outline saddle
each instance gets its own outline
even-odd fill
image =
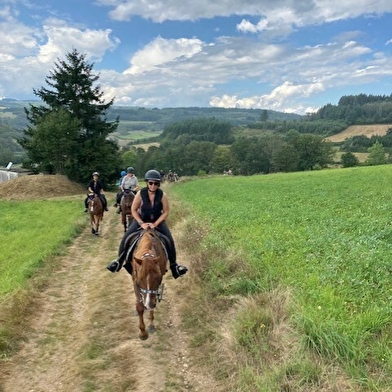
[[[140,229],[135,232],[130,234],[125,241],[124,250],[123,254],[125,254],[125,259],[124,257],[120,258],[125,261],[123,261],[123,266],[126,271],[132,276],[132,266],[131,262],[134,251],[136,250],[143,233],[142,229]],[[167,248],[171,246],[169,238],[159,231],[155,231],[162,245],[166,258],[168,260],[168,253]]]

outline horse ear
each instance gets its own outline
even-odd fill
[[[141,265],[142,263],[142,259],[135,257],[134,256],[134,260],[135,260],[137,264]]]

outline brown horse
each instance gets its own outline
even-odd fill
[[[121,213],[121,219],[122,223],[124,226],[124,231],[125,233],[127,229],[132,221],[133,218],[131,212],[131,207],[135,196],[133,192],[131,190],[127,189],[125,189],[120,203]]]
[[[148,339],[148,332],[155,332],[154,319],[154,310],[157,304],[162,298],[164,285],[162,284],[163,277],[166,272],[167,258],[165,250],[159,237],[155,230],[148,229],[142,231],[141,235],[136,248],[133,253],[132,262],[133,269],[132,276],[136,301],[136,309],[139,316],[139,338],[143,340]],[[143,315],[145,310],[149,310],[149,325],[146,331]]]
[[[103,220],[103,216],[104,212],[103,205],[101,198],[96,194],[89,194],[88,199],[88,209],[90,216],[90,222],[92,234],[98,235],[99,231],[100,222]]]

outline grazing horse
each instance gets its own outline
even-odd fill
[[[130,224],[133,218],[131,212],[131,207],[135,196],[133,192],[129,189],[125,189],[120,203],[121,213],[121,219],[122,223],[124,226],[124,231],[125,233]]]
[[[142,231],[132,257],[132,276],[136,301],[136,309],[139,316],[139,337],[142,341],[148,338],[148,332],[155,332],[154,319],[154,310],[157,304],[162,298],[164,286],[162,282],[164,274],[166,273],[167,257],[165,249],[156,231],[152,229],[148,229]],[[146,331],[146,329],[143,317],[145,310],[149,311],[149,325]]]
[[[92,234],[98,235],[100,222],[102,221],[104,212],[103,205],[102,201],[98,194],[89,194],[88,199],[88,209],[90,216],[90,222]]]

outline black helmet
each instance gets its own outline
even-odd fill
[[[128,167],[127,169],[127,173],[134,173],[134,168],[132,167]]]
[[[156,170],[150,170],[146,172],[145,176],[145,180],[152,180],[161,181],[161,177],[160,173]]]

